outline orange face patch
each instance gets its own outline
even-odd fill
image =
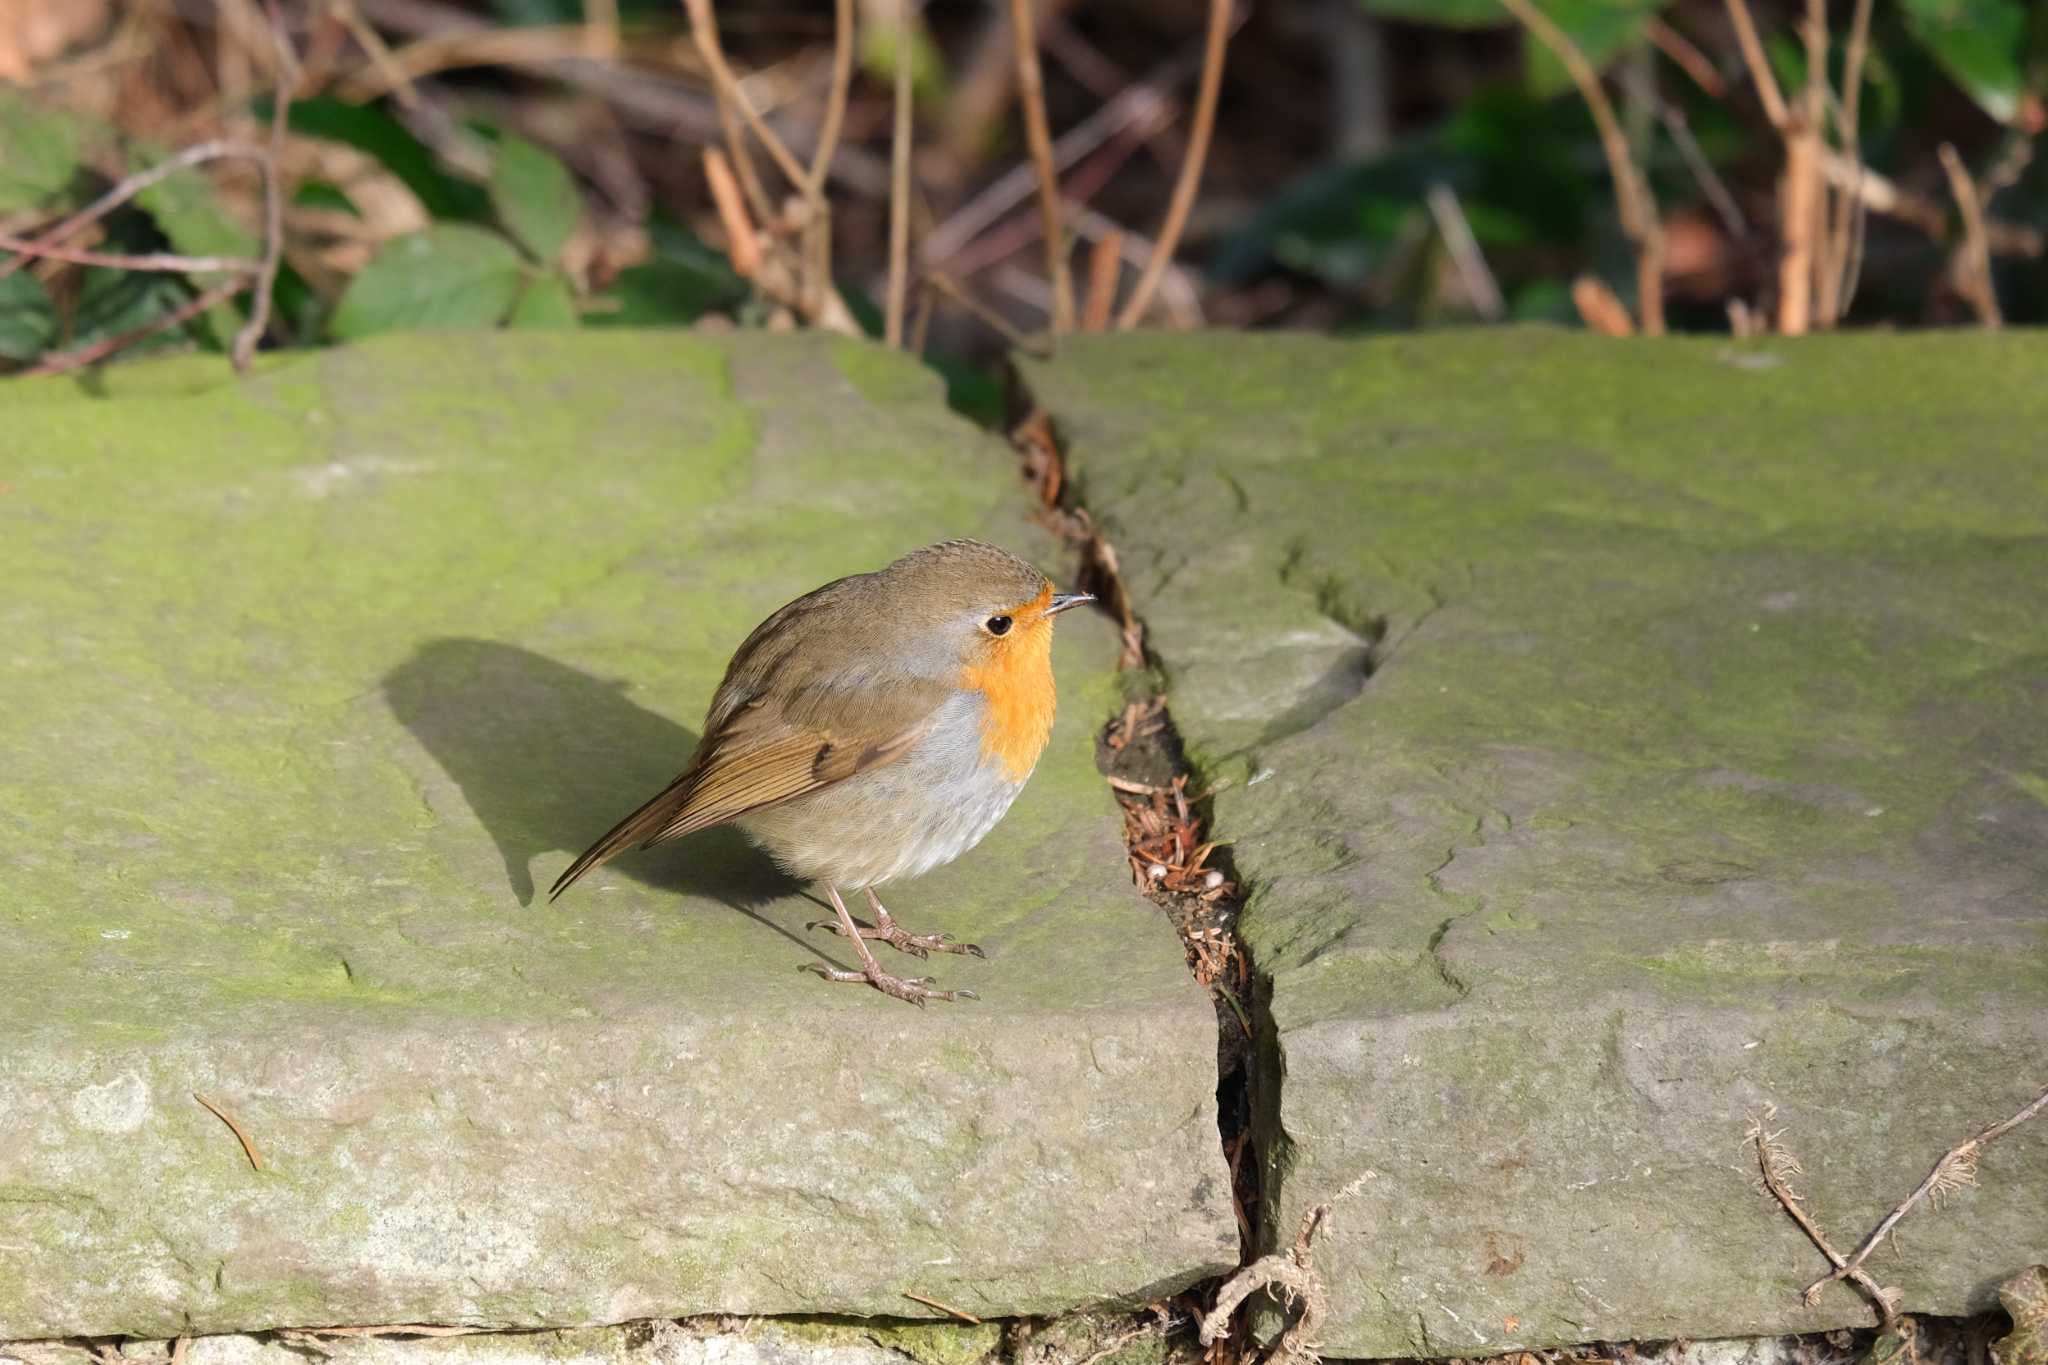
[[[964,668],[960,686],[983,694],[987,700],[982,729],[983,759],[1000,762],[1007,776],[1018,783],[1027,778],[1050,737],[1055,707],[1055,686],[1050,660],[1053,620],[1045,614],[1053,592],[1049,583],[1035,598],[1007,611],[1015,623],[1006,635],[983,639],[980,659]]]

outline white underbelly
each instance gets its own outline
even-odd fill
[[[1024,782],[1011,779],[998,762],[981,762],[978,716],[963,716],[943,725],[900,759],[804,797],[745,816],[737,823],[791,874],[852,889],[919,875],[953,860],[979,843],[1007,812]]]

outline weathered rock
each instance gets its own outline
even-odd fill
[[[534,335],[405,338],[281,362],[237,384],[216,359],[121,367],[91,381],[7,385],[0,456],[0,859],[0,1339],[391,1322],[570,1325],[705,1311],[926,1315],[907,1290],[987,1313],[1031,1313],[1164,1290],[1234,1261],[1236,1234],[1213,1118],[1214,1021],[1167,923],[1127,887],[1113,804],[1092,768],[1090,734],[1115,704],[1104,623],[1068,616],[1056,652],[1066,702],[1051,750],[1011,816],[977,853],[891,897],[907,922],[982,942],[991,959],[932,962],[942,981],[979,988],[983,1002],[919,1010],[800,970],[845,950],[804,925],[821,913],[736,837],[707,836],[614,863],[550,907],[533,889],[680,766],[727,656],[755,621],[799,591],[944,535],[981,534],[1038,554],[1002,447],[945,412],[927,373],[875,347],[802,339]],[[260,1172],[197,1095],[235,1118],[263,1158]]]
[[[2020,1108],[2048,1077],[2048,337],[1959,336],[1619,346],[1585,336],[1519,330],[1345,344],[1292,337],[1082,338],[1028,378],[1070,439],[1073,476],[1119,550],[1186,741],[1208,777],[1235,781],[1215,802],[1215,825],[1251,890],[1241,928],[1272,991],[1260,1114],[1266,1244],[1292,1240],[1302,1211],[1370,1175],[1334,1212],[1315,1256],[1334,1300],[1322,1347],[1342,1356],[1486,1354],[1514,1344],[1775,1333],[1871,1321],[1855,1292],[1834,1284],[1808,1309],[1798,1290],[1829,1267],[1757,1185],[1743,1130],[1763,1113],[1806,1168],[1796,1186],[1838,1247],[1850,1249],[1950,1144]],[[2036,1123],[1986,1151],[1980,1188],[1910,1216],[1870,1268],[1918,1311],[1990,1308],[1999,1283],[2048,1251],[2048,1128]]]

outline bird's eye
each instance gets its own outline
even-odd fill
[[[1011,617],[1007,615],[997,615],[987,619],[985,623],[985,628],[992,636],[1002,636],[1010,630],[1013,623]]]

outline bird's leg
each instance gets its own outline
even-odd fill
[[[955,943],[946,934],[916,935],[904,930],[881,903],[871,886],[862,889],[876,919],[873,928],[856,923],[850,932],[859,938],[885,941],[898,950],[925,959],[931,951],[958,953],[985,958],[986,954],[977,944]],[[845,934],[849,932],[834,920],[818,920],[806,925],[811,929],[825,927],[836,933]]]
[[[850,915],[836,887],[827,881],[828,894],[837,917],[837,928],[853,945],[862,963],[862,970],[857,972],[837,970],[823,964],[804,964],[830,981],[853,983],[864,982],[889,995],[922,1006],[926,1000],[979,999],[974,992],[966,989],[934,990],[930,988],[931,978],[903,979],[884,972],[864,940],[877,935],[873,931],[863,934]]]

